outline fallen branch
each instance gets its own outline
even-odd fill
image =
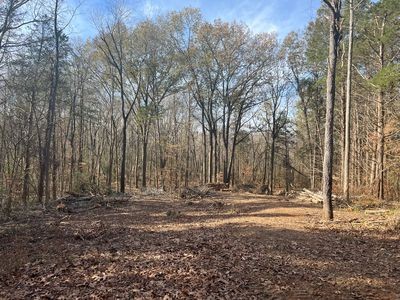
[[[313,203],[322,203],[323,201],[323,199],[322,192],[314,192],[305,188],[303,188],[303,189],[299,194],[297,197],[298,200],[307,201],[309,201]],[[340,201],[341,199],[339,196],[332,194],[332,200],[336,201]]]

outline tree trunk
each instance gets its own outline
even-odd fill
[[[147,130],[145,129],[144,131],[142,149],[142,187],[145,188],[146,188],[147,184],[146,178],[147,168],[147,155],[148,137]]]
[[[378,122],[377,129],[378,138],[377,153],[377,196],[379,200],[384,200],[384,172],[385,174],[384,167],[384,161],[385,149],[384,151],[385,143],[384,129],[385,123],[385,116],[384,93],[381,87],[378,94],[377,109],[377,116]],[[379,51],[380,65],[381,71],[384,67],[384,45],[382,41],[380,44]],[[383,38],[385,27],[385,23],[382,23],[382,30],[381,35]]]
[[[352,71],[351,73],[352,66],[353,32],[353,1],[349,0],[349,6],[350,11],[349,14],[349,36],[348,57],[347,68],[346,91],[346,98],[345,121],[345,135],[344,158],[343,183],[343,195],[348,202],[349,198],[349,180],[350,158],[350,142],[351,106],[351,97]]]
[[[384,142],[385,144],[384,135],[384,106],[383,99],[384,95],[381,90],[378,95],[377,107],[378,113],[378,129],[377,127],[378,135],[377,160],[377,196],[379,200],[384,200]]]
[[[52,174],[52,198],[54,201],[57,197],[57,188],[58,184],[57,179],[58,163],[57,158],[57,146],[56,133],[55,120],[54,124],[53,133],[53,140],[52,142],[53,148],[52,167],[53,165]]]
[[[210,129],[209,136],[209,156],[209,181],[210,183],[213,182],[213,165],[214,167],[213,160],[214,147],[213,138],[213,134],[212,129]]]
[[[35,95],[35,91],[33,91],[31,100],[30,109],[28,120],[28,126],[27,139],[25,151],[25,166],[24,175],[22,197],[22,202],[25,208],[27,207],[27,202],[29,195],[30,174],[31,160],[31,149],[32,145],[31,144],[32,140],[33,128],[33,119],[35,100],[36,102]]]
[[[333,159],[333,139],[334,117],[335,91],[335,78],[336,74],[337,52],[340,35],[339,34],[339,28],[341,0],[333,0],[331,1],[325,0],[331,11],[330,22],[329,53],[328,61],[327,84],[326,107],[326,118],[325,129],[324,150],[323,173],[323,203],[324,217],[329,220],[333,220],[332,191]]]
[[[202,132],[203,153],[203,174],[202,178],[203,184],[206,184],[207,182],[208,171],[207,168],[207,144],[206,133],[205,122],[204,109],[202,109]]]
[[[140,150],[139,152],[140,146],[140,139],[138,134],[137,133],[136,142],[136,153],[135,170],[135,188],[138,189],[139,187],[139,170],[140,154]]]
[[[121,193],[125,193],[125,182],[126,162],[126,157],[127,137],[127,121],[126,117],[123,117],[122,139],[122,144],[121,161],[120,180],[120,191]]]
[[[57,93],[58,84],[59,78],[59,43],[61,32],[58,28],[58,10],[59,0],[55,0],[54,16],[54,20],[53,24],[54,26],[55,48],[55,60],[52,72],[52,77],[51,86],[48,109],[47,118],[46,117],[47,126],[46,124],[45,143],[43,149],[42,163],[40,167],[40,171],[38,187],[38,201],[46,207],[47,203],[49,199],[49,171],[50,149],[52,138],[53,133],[55,112]],[[43,197],[45,191],[46,198],[43,203]]]
[[[273,194],[274,184],[274,171],[275,153],[275,145],[276,141],[275,132],[274,134],[275,129],[273,128],[272,132],[273,131],[271,139],[270,159],[270,172],[269,185],[269,189],[268,193],[272,195]],[[275,122],[274,120],[273,122]]]
[[[185,169],[185,174],[184,183],[185,187],[188,187],[189,183],[189,178],[190,158],[190,134],[192,125],[191,124],[191,113],[192,115],[191,108],[191,100],[190,95],[188,95],[189,97],[188,107],[187,118],[188,118],[187,122],[186,141],[186,150]]]

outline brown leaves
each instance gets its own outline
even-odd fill
[[[258,196],[239,197],[232,195],[229,199],[211,200],[204,199],[190,207],[180,200],[174,201],[161,194],[158,198],[147,196],[114,209],[104,207],[94,210],[88,210],[62,217],[57,213],[17,231],[0,239],[2,259],[17,249],[26,249],[26,254],[16,252],[23,264],[0,277],[0,298],[103,299],[243,299],[294,298],[347,298],[376,296],[383,291],[390,296],[399,291],[399,285],[394,284],[400,279],[398,235],[392,233],[386,238],[373,236],[365,232],[342,228],[350,223],[339,222],[335,225],[320,225],[309,228],[305,226],[311,219],[319,217],[320,211],[307,205]],[[361,220],[366,216],[359,213],[355,219],[354,212],[348,220]],[[228,214],[231,205],[240,210],[240,214]],[[180,213],[179,217],[166,216],[168,211]]]

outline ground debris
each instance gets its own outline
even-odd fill
[[[215,198],[189,200],[194,203],[188,206],[187,201],[173,201],[164,195],[148,196],[137,196],[133,202],[127,197],[103,197],[102,201],[111,203],[112,207],[120,203],[119,209],[110,209],[102,204],[98,209],[82,210],[72,214],[61,215],[55,211],[23,222],[2,224],[0,239],[0,299],[46,298],[53,299],[339,299],[375,299],[385,295],[389,299],[395,299],[400,293],[399,277],[400,241],[399,230],[378,231],[376,226],[369,228],[364,225],[374,221],[394,222],[396,214],[369,214],[348,210],[337,210],[335,222],[322,222],[320,206],[310,203],[283,201],[284,197],[246,194],[217,193]],[[232,209],[241,213],[228,213]]]
[[[296,200],[300,201],[316,203],[317,204],[322,204],[323,200],[322,192],[320,191],[312,191],[308,189],[304,188],[299,192],[297,194]],[[332,194],[332,200],[333,200],[336,207],[346,207],[346,204],[343,198],[337,195]]]
[[[90,195],[78,194],[69,194],[71,195],[64,196],[54,201],[50,207],[54,207],[58,212],[67,213],[75,213],[87,210],[90,210],[102,207],[108,207],[117,206],[126,203],[132,198],[128,195],[114,197],[110,196],[106,197],[102,195],[96,195],[88,194]]]
[[[212,189],[207,186],[200,186],[198,187],[193,187],[191,188],[187,187],[182,190],[180,194],[180,197],[184,199],[202,198],[209,197],[213,196],[214,194],[212,190]]]

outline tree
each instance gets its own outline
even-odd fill
[[[352,66],[353,44],[353,7],[353,0],[349,0],[349,26],[348,49],[347,74],[346,85],[346,97],[345,120],[345,130],[344,163],[343,191],[343,194],[346,200],[349,201],[349,183],[350,145],[350,137],[351,99],[352,72]]]
[[[311,189],[315,189],[315,142],[312,136],[310,109],[311,109],[310,104],[312,96],[309,92],[312,82],[310,79],[313,73],[309,71],[310,66],[307,62],[306,51],[306,42],[304,37],[294,32],[290,32],[285,38],[283,42],[283,49],[286,62],[291,73],[291,81],[299,97],[299,102],[306,133],[306,144],[307,146],[305,150],[307,152],[309,164],[309,169],[310,185]]]
[[[329,48],[327,80],[326,111],[324,150],[323,175],[323,197],[324,215],[326,219],[333,219],[332,194],[333,157],[333,138],[334,116],[335,92],[335,85],[336,67],[338,46],[340,38],[340,32],[341,4],[341,0],[324,0],[330,11],[330,25]]]
[[[265,95],[266,99],[266,111],[267,115],[266,117],[271,137],[270,154],[269,156],[270,160],[269,168],[270,168],[268,193],[273,194],[275,183],[275,162],[277,141],[288,122],[288,110],[289,86],[288,75],[285,70],[285,62],[281,52],[276,49],[275,52],[274,60],[271,64],[273,66],[269,77],[266,81]]]
[[[164,156],[164,146],[160,124],[160,117],[163,112],[162,103],[165,99],[179,91],[179,85],[182,75],[182,70],[179,59],[178,53],[174,48],[171,39],[171,37],[177,29],[172,22],[171,15],[164,18],[159,18],[155,21],[146,21],[138,24],[133,33],[133,39],[131,55],[131,75],[137,86],[140,86],[136,119],[137,123],[140,128],[142,137],[142,187],[146,187],[147,183],[147,167],[148,143],[150,127],[154,122],[157,129],[158,141],[158,156],[161,180],[161,186],[164,187],[164,169],[166,164],[166,160]]]
[[[51,83],[49,97],[47,116],[46,120],[47,124],[46,123],[45,139],[42,151],[42,159],[40,169],[40,174],[38,186],[38,201],[46,206],[50,198],[49,168],[49,164],[51,155],[51,141],[52,143],[55,129],[55,118],[56,104],[59,80],[60,60],[60,45],[62,34],[62,29],[59,28],[59,23],[58,19],[59,15],[60,4],[59,0],[55,0],[53,14],[53,22],[54,54],[52,70]],[[45,195],[45,199],[43,202],[43,195]]]
[[[128,121],[130,116],[134,110],[135,103],[138,96],[139,86],[133,87],[133,97],[129,98],[126,89],[126,81],[127,71],[125,70],[127,66],[127,48],[128,30],[124,22],[127,12],[121,7],[116,7],[113,13],[113,19],[111,23],[106,23],[103,28],[100,28],[99,40],[97,44],[99,48],[106,58],[108,62],[116,71],[115,79],[119,87],[120,100],[121,104],[121,114],[123,122],[122,127],[121,165],[120,172],[120,192],[125,193],[126,162],[127,142],[127,135]]]
[[[6,53],[11,49],[21,47],[23,39],[22,40],[20,31],[25,28],[30,24],[38,21],[35,15],[35,11],[31,12],[31,18],[27,18],[28,12],[26,7],[29,2],[34,2],[31,0],[5,0],[0,3],[0,64],[4,59]]]

